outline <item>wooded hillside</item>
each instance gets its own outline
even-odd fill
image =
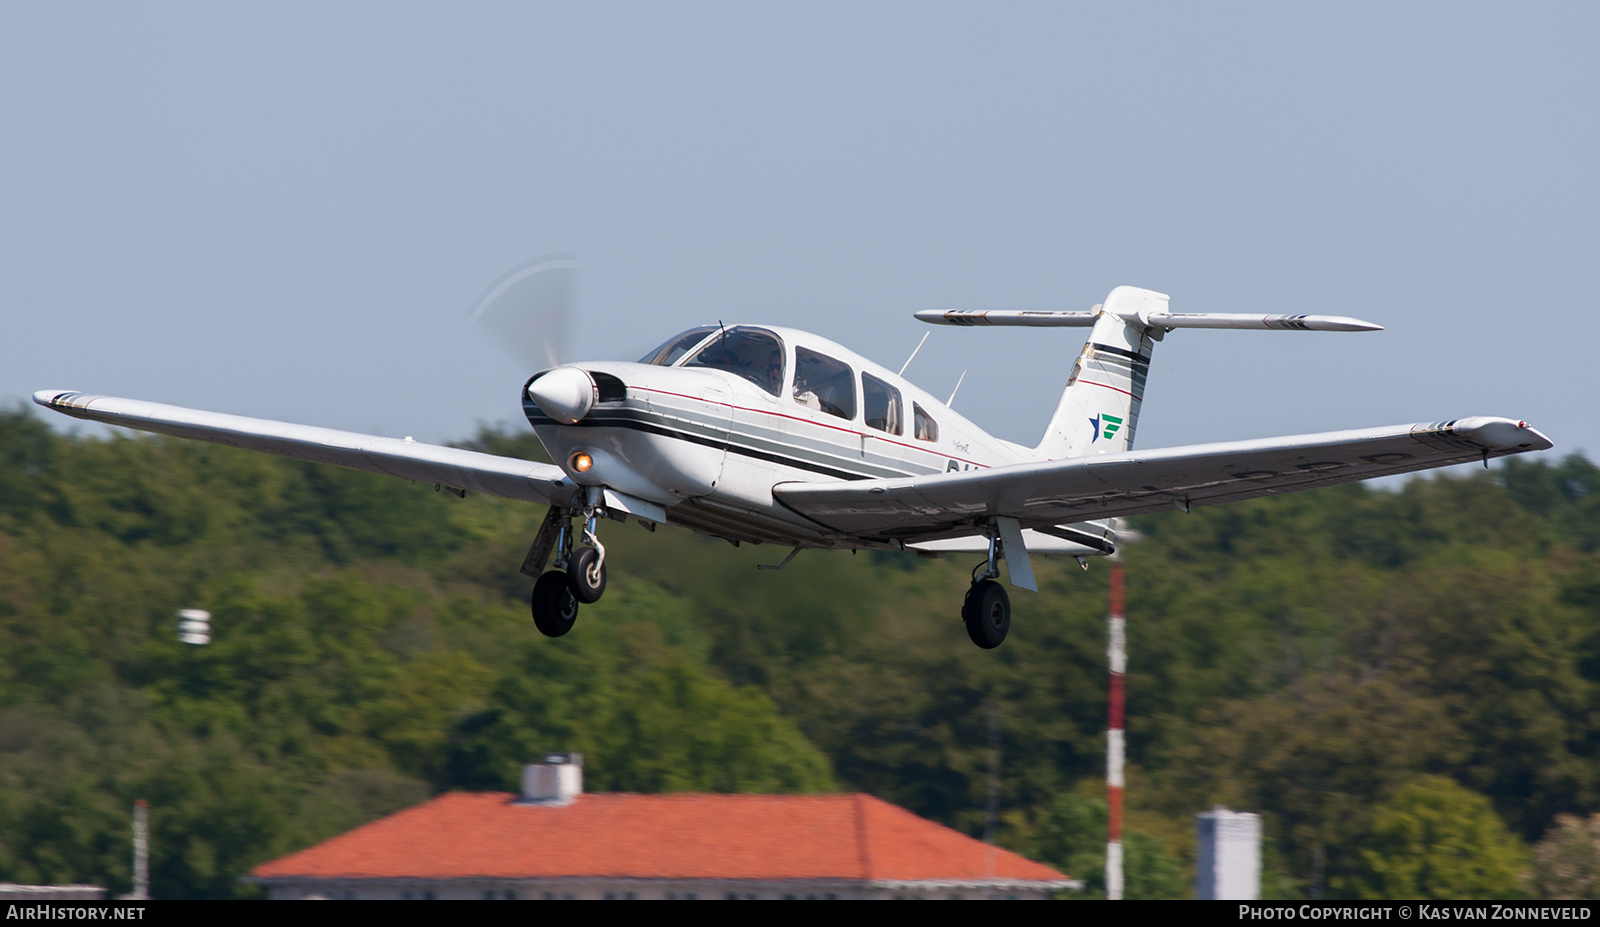
[[[151,802],[153,893],[158,897],[254,896],[237,878],[252,866],[447,789],[514,788],[520,765],[550,751],[582,750],[589,790],[866,791],[976,835],[985,827],[991,717],[1001,731],[1001,842],[1095,880],[1103,832],[1106,565],[1039,561],[1040,593],[1015,592],[1012,636],[992,653],[972,647],[957,616],[971,563],[900,555],[804,552],[781,573],[755,571],[787,552],[608,523],[611,589],[566,638],[546,640],[533,629],[519,566],[542,509],[189,442],[141,437],[92,439],[56,434],[25,410],[0,412],[0,882],[93,882],[128,891],[130,805]],[[1415,479],[1396,492],[1352,486],[1134,521],[1146,540],[1128,549],[1130,893],[1184,894],[1194,813],[1220,803],[1266,816],[1269,892],[1285,895],[1533,893],[1531,845],[1566,816],[1600,812],[1600,473],[1582,457],[1548,458],[1463,476]],[[212,611],[213,644],[190,647],[174,635],[178,608]],[[474,444],[499,453],[538,453],[532,436],[484,432]]]

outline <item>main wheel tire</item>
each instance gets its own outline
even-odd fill
[[[1011,611],[1008,594],[1000,584],[992,580],[983,580],[973,585],[965,598],[962,614],[969,637],[979,648],[992,649],[999,646],[1005,639],[1009,630]]]
[[[547,637],[559,637],[570,631],[575,622],[579,609],[579,604],[569,587],[566,574],[560,571],[550,570],[541,575],[536,582],[531,595],[531,611],[537,629]]]
[[[604,593],[607,581],[606,572],[600,560],[598,551],[593,548],[581,547],[570,556],[566,576],[573,595],[580,603],[592,604],[598,601]]]

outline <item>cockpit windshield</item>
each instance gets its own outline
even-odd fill
[[[639,363],[663,366],[671,366],[702,341],[711,333],[718,330],[718,326],[701,326],[678,334],[650,352],[640,359]]]
[[[719,331],[682,366],[719,369],[733,373],[759,386],[775,396],[780,394],[784,380],[784,350],[782,342],[771,332],[764,329],[742,326]]]

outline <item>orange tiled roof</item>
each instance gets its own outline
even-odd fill
[[[254,869],[251,875],[262,880],[318,878],[524,878],[603,877],[662,879],[827,879],[906,882],[1066,881],[1067,877],[1054,869],[983,843],[868,795],[583,794],[567,806],[521,804],[508,793],[450,793]]]

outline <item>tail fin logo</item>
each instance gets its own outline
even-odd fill
[[[1120,429],[1123,422],[1123,418],[1104,413],[1089,419],[1094,431],[1091,443],[1098,441],[1102,436],[1109,441]]]

